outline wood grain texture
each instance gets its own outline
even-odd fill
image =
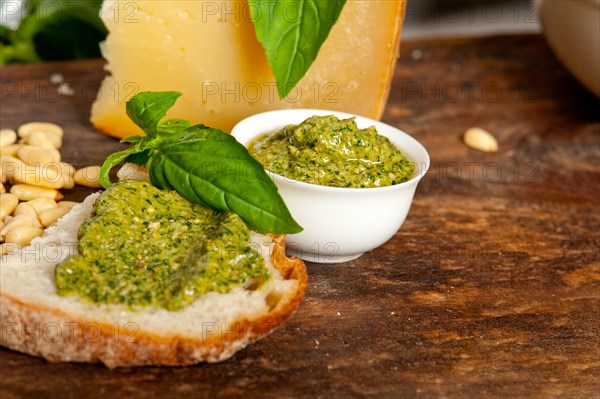
[[[309,288],[300,310],[279,330],[225,362],[182,368],[146,368],[109,370],[97,365],[55,364],[0,348],[0,395],[1,399],[52,396],[66,398],[146,397],[151,398],[209,397],[312,398],[599,398],[600,380],[600,102],[577,83],[553,57],[540,35],[404,42],[384,120],[414,135],[431,152],[432,168],[419,187],[407,222],[391,241],[348,264],[332,266],[309,264]],[[99,61],[6,67],[1,70],[2,92],[0,125],[13,128],[32,119],[57,121],[66,128],[64,159],[79,165],[95,164],[120,146],[115,141],[94,131],[86,118],[103,72]],[[472,125],[487,129],[499,139],[500,152],[486,155],[467,148],[461,143],[461,134]],[[61,72],[75,90],[75,97],[58,97],[48,81],[51,72]],[[71,196],[81,198],[86,192],[82,189]]]

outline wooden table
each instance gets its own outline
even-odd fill
[[[352,262],[333,266],[308,264],[309,287],[299,312],[270,336],[222,363],[181,368],[140,368],[109,370],[99,365],[55,364],[4,349],[0,349],[0,395],[1,399],[44,397],[77,398],[139,397],[154,398],[218,397],[389,398],[600,398],[600,308],[600,102],[577,83],[553,57],[540,35],[489,38],[405,41],[384,120],[411,133],[429,149],[433,166],[419,187],[409,217],[402,228],[390,242]],[[79,165],[99,163],[119,146],[115,141],[94,131],[88,122],[89,107],[102,76],[101,61],[6,67],[2,69],[1,127],[14,127],[33,119],[59,121],[67,130],[65,159]],[[471,126],[485,127],[499,139],[500,151],[491,155],[464,147],[460,135]],[[59,97],[47,80],[52,72],[60,72],[76,91],[74,97]],[[81,198],[85,189],[72,194]]]

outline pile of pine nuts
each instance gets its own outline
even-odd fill
[[[41,236],[46,228],[51,226],[78,203],[70,201],[61,201],[63,197],[59,189],[72,189],[76,184],[94,188],[101,188],[98,178],[100,166],[90,166],[77,170],[73,165],[61,161],[60,149],[63,141],[63,129],[56,124],[43,122],[32,122],[21,125],[16,132],[10,129],[0,129],[0,256],[16,251],[20,247],[27,245],[36,237]]]

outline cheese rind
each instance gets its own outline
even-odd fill
[[[125,102],[137,92],[173,90],[184,93],[167,116],[184,118],[228,131],[240,120],[252,114],[278,108],[319,108],[339,110],[374,118],[380,118],[386,102],[397,56],[405,4],[405,0],[349,0],[340,17],[307,74],[285,99],[278,99],[276,83],[254,31],[247,1],[151,0],[132,2],[105,0],[100,14],[110,33],[101,47],[109,74],[104,80],[92,109],[91,122],[100,130],[119,138],[142,133],[125,115]]]

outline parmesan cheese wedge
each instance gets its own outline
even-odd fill
[[[168,116],[182,118],[228,131],[240,120],[255,113],[282,108],[320,108],[344,111],[380,119],[387,99],[398,53],[399,41],[406,0],[349,0],[310,70],[295,89],[283,100],[278,99],[275,79],[268,65],[262,47],[257,41],[247,1],[151,0],[131,2],[105,0],[100,14],[110,33],[101,47],[109,76],[104,80],[92,109],[91,121],[96,128],[113,136],[124,137],[142,133],[125,115],[125,102],[138,92],[172,90],[182,92],[183,96],[171,110]]]

